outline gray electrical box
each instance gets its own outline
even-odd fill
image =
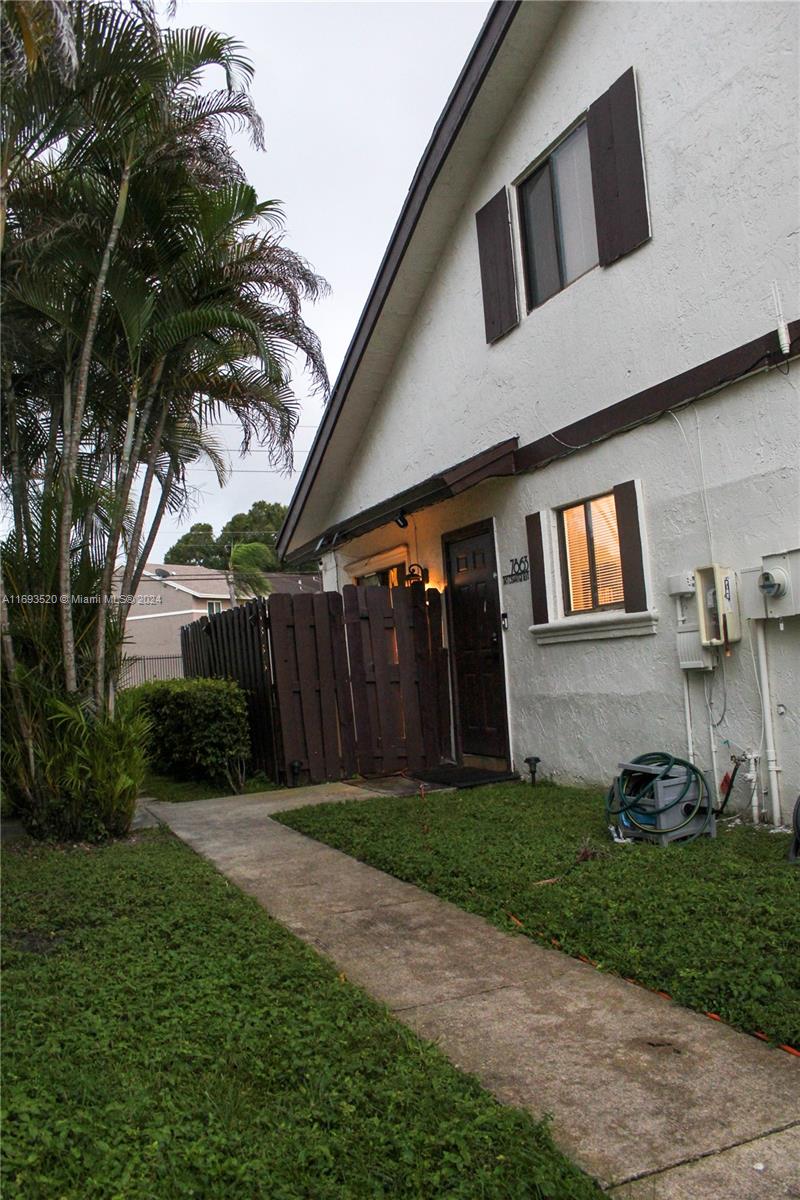
[[[696,815],[687,820],[697,803],[699,795],[699,784],[693,776],[685,797],[678,799],[686,785],[686,769],[676,764],[664,778],[656,780],[651,794],[643,797],[636,803],[635,822],[623,811],[617,818],[620,832],[626,837],[636,840],[650,841],[663,846],[673,841],[696,836],[703,832],[712,837],[716,837],[716,826],[711,793],[706,780],[705,796]],[[628,772],[628,787],[639,793],[653,778],[661,773],[662,767],[638,763],[619,763],[619,773]]]

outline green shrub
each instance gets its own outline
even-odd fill
[[[87,706],[50,697],[42,708],[43,718],[29,748],[6,732],[3,745],[4,786],[28,832],[35,838],[95,842],[127,834],[146,770],[146,744],[150,731],[146,714],[119,708],[114,714],[97,718]]]
[[[244,783],[246,765],[251,754],[246,699],[238,684],[229,680],[195,678],[151,681],[125,693],[125,701],[146,714],[152,729],[148,747],[150,762],[155,771],[182,779],[202,779],[240,791]]]

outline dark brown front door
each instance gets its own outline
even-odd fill
[[[451,653],[456,683],[457,717],[461,753],[507,759],[507,728],[500,606],[491,526],[483,524],[446,535],[444,539],[448,580]]]

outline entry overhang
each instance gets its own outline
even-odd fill
[[[286,557],[286,562],[302,561],[331,550],[344,543],[394,520],[401,514],[409,515],[431,505],[458,495],[486,479],[513,475],[515,471],[515,453],[518,447],[518,437],[514,436],[492,446],[399,493],[355,515],[327,528],[315,539],[293,550]]]

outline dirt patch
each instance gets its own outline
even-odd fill
[[[56,952],[65,939],[65,935],[50,931],[46,931],[31,929],[14,929],[4,931],[4,939],[8,945],[18,950],[34,954],[45,955]]]

